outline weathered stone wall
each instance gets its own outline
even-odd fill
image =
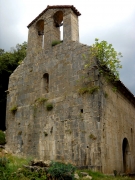
[[[102,104],[102,108],[101,125],[102,123],[101,132],[101,143],[102,171],[105,173],[113,173],[113,170],[117,170],[118,174],[120,171],[121,173],[126,172],[128,173],[135,172],[135,133],[134,135],[135,129],[135,107],[130,101],[129,97],[124,95],[122,94],[124,93],[118,90],[114,91],[114,86],[108,83],[108,85],[105,81],[101,81],[103,82],[103,94],[101,104]],[[125,165],[126,165],[126,169],[124,171],[124,161],[123,146],[122,148],[124,137],[128,140],[129,145],[129,149],[126,153],[127,155],[127,159]]]
[[[10,77],[9,88],[10,94],[9,92],[7,103],[7,148],[11,149],[13,153],[19,153],[23,155],[28,155],[45,159],[69,161],[80,166],[90,166],[96,169],[101,169],[100,150],[100,123],[98,120],[99,115],[98,112],[98,102],[99,100],[98,93],[91,95],[86,95],[82,96],[78,94],[78,89],[79,89],[77,80],[81,77],[84,66],[84,62],[82,54],[88,54],[90,48],[77,42],[70,42],[66,44],[62,43],[53,47],[47,52],[43,50],[42,53],[30,59],[27,57],[24,61],[15,71]],[[49,93],[46,93],[42,86],[43,76],[46,71],[49,75]],[[45,106],[49,102],[53,103],[53,107],[52,111],[47,111]],[[14,116],[10,111],[10,109],[16,104],[18,108]],[[44,103],[38,103],[37,98],[46,98],[49,100]],[[95,83],[98,83],[97,75],[94,75],[93,70],[92,75]]]

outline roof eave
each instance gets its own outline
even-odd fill
[[[37,19],[41,17],[48,9],[58,9],[67,8],[71,8],[76,15],[79,16],[82,14],[72,5],[58,5],[50,6],[48,5],[46,9],[41,12],[31,23],[27,26],[29,28],[36,20],[37,22]]]

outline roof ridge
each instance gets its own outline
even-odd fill
[[[79,16],[82,14],[72,5],[50,5],[52,6],[48,5],[47,5],[46,9],[43,10],[31,23],[27,26],[28,28],[41,16],[49,9],[60,8],[71,8],[76,15]]]

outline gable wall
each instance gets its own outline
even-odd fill
[[[100,126],[98,110],[98,104],[99,98],[97,93],[90,95],[84,95],[82,96],[77,93],[79,88],[77,80],[82,76],[84,65],[84,61],[81,54],[89,54],[89,47],[73,41],[66,44],[62,43],[54,47],[52,47],[50,51],[42,51],[42,53],[29,59],[28,55],[23,63],[17,68],[10,78],[9,85],[9,92],[7,103],[7,148],[11,150],[15,153],[27,156],[38,157],[45,160],[51,159],[52,160],[56,160],[69,161],[79,166],[89,166],[94,169],[99,170],[101,169],[100,150]],[[43,76],[44,72],[49,74],[49,93],[46,93],[42,86]],[[46,104],[49,102],[53,104],[53,111],[46,111]],[[10,110],[16,104],[18,108],[14,116],[10,111]],[[38,103],[38,98],[46,98],[49,100],[44,103]],[[94,83],[98,85],[98,76],[93,73]],[[93,137],[89,136],[93,134]]]
[[[101,122],[102,126],[101,135],[101,144],[102,164],[102,169],[104,173],[112,173],[113,175],[113,170],[117,170],[118,173],[124,173],[123,158],[123,153],[122,146],[124,138],[127,138],[129,144],[130,150],[131,151],[127,152],[128,156],[126,172],[130,173],[131,172],[135,172],[135,133],[134,135],[135,129],[135,107],[126,96],[122,95],[122,94],[119,90],[113,91],[114,86],[108,83],[107,85],[105,81],[101,81],[103,82],[103,86],[102,107],[102,118]]]

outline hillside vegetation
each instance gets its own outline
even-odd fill
[[[52,178],[56,180],[74,180],[77,174],[79,180],[87,180],[91,178],[93,179],[91,180],[134,180],[129,177],[124,176],[126,177],[115,176],[117,177],[112,176],[108,176],[98,172],[93,172],[89,170],[77,170],[74,166],[70,164],[66,164],[58,162],[52,162],[50,166],[50,167],[45,168],[43,167],[35,170],[29,166],[32,159],[33,158],[25,159],[21,157],[18,157],[6,152],[5,150],[1,149],[0,150],[0,180],[48,180],[51,178]],[[87,176],[83,176],[86,172]],[[31,168],[26,168],[26,167],[30,167]],[[73,175],[76,174],[75,176]]]

